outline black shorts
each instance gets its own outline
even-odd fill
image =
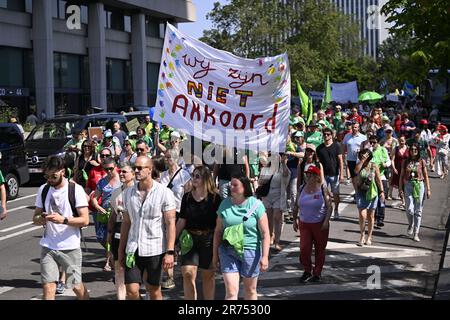
[[[125,267],[125,284],[137,283],[141,284],[143,279],[144,271],[146,271],[147,275],[147,284],[154,286],[160,286],[161,281],[162,277],[162,261],[165,254],[155,256],[145,257],[141,257],[136,254],[135,265],[132,269]]]
[[[119,260],[118,259],[118,252],[120,241],[120,239],[116,238],[116,234],[118,234],[120,235],[121,222],[114,224],[113,240],[112,238],[111,249],[111,253],[113,254],[114,260],[115,261]]]
[[[356,161],[347,161],[347,166],[348,166],[351,178],[353,178],[357,176],[357,174],[355,174]]]
[[[211,265],[213,253],[213,230],[211,232],[205,235],[192,235],[193,241],[193,246],[191,250],[185,255],[181,255],[181,265],[184,266],[190,265],[197,266],[202,269],[211,269]]]

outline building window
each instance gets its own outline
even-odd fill
[[[0,47],[0,86],[13,87],[23,87],[23,49],[4,47]]]
[[[160,22],[151,17],[146,16],[146,28],[145,26],[146,31],[146,36],[148,37],[152,37],[159,38],[160,36]]]
[[[113,59],[107,59],[107,89],[110,90],[125,90],[125,64],[123,60]]]
[[[159,74],[159,69],[160,65],[157,63],[147,63],[147,77],[148,99],[148,104],[151,106],[155,105],[156,101],[156,95],[158,82]]]
[[[121,10],[107,8],[105,9],[106,19],[106,28],[111,29],[122,31],[126,31],[127,27],[130,31],[131,33],[131,18],[128,26],[126,26],[126,17]]]
[[[87,57],[78,55],[59,53],[55,52],[54,55],[54,82],[55,88],[76,89],[80,89],[87,86],[89,89],[89,71],[86,65],[87,61]]]
[[[25,12],[25,0],[0,0],[0,8],[9,9],[7,10],[16,11]]]
[[[124,18],[124,31],[127,32],[131,32],[131,16],[127,15],[125,15]]]

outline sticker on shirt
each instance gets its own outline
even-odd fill
[[[320,199],[320,195],[319,194],[315,194],[317,195],[314,195],[313,199],[315,200]]]

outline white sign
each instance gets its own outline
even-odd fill
[[[351,82],[343,83],[330,83],[332,95],[332,101],[334,101],[340,103],[348,103],[346,102],[350,101],[353,103],[358,103],[358,91],[357,84],[356,80]]]
[[[163,51],[161,61],[154,119],[202,140],[213,142],[220,145],[260,151],[265,150],[284,152],[288,131],[290,108],[290,74],[288,58],[286,53],[273,57],[253,59],[240,58],[228,52],[215,49],[182,33],[171,25],[167,24]]]

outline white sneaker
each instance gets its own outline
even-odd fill
[[[411,226],[412,227],[408,227],[407,233],[408,235],[412,235],[413,233],[413,227]]]
[[[414,236],[413,240],[417,242],[420,242],[420,239],[417,233],[414,235]]]

